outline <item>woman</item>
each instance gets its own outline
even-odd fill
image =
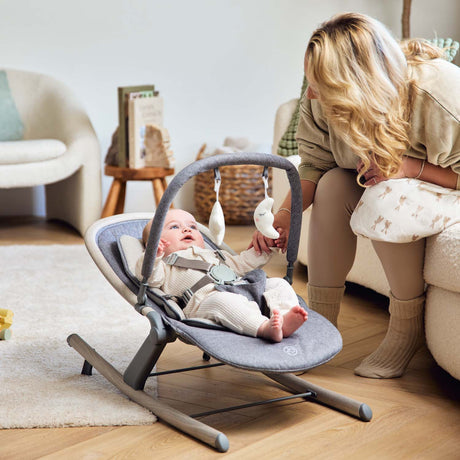
[[[381,23],[365,15],[349,13],[335,16],[316,30],[309,41],[305,55],[305,74],[309,84],[301,103],[297,138],[301,163],[299,167],[302,189],[304,210],[313,203],[308,245],[309,257],[308,305],[336,325],[346,277],[353,264],[356,246],[356,237],[349,226],[350,217],[364,190],[390,178],[415,178],[451,189],[460,189],[460,68],[442,59],[443,51],[421,41],[410,41],[401,47]],[[354,370],[357,375],[372,378],[391,378],[401,376],[424,338],[423,324],[424,296],[423,264],[425,239],[409,243],[372,242],[381,261],[390,286],[390,320],[387,333],[381,345]],[[285,248],[289,230],[290,214],[290,195],[288,195],[275,217],[274,225],[281,234],[275,245]],[[258,251],[268,251],[270,242],[256,231],[251,244]]]

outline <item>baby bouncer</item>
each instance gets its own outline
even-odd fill
[[[287,263],[286,279],[291,282],[294,264],[297,254],[300,235],[302,208],[300,180],[296,169],[289,161],[281,157],[256,153],[222,154],[196,161],[178,173],[167,188],[155,213],[142,270],[143,280],[139,281],[134,275],[134,264],[144,249],[141,240],[142,230],[153,214],[122,214],[99,220],[90,227],[85,236],[86,246],[94,261],[114,288],[150,322],[150,333],[122,375],[76,334],[69,335],[67,341],[84,359],[82,374],[91,375],[93,367],[132,400],[153,412],[159,419],[223,452],[229,449],[229,441],[224,434],[197,419],[211,414],[293,398],[303,398],[307,401],[320,403],[368,422],[372,417],[372,411],[367,405],[310,383],[292,373],[308,370],[329,361],[342,349],[342,339],[337,329],[322,316],[310,310],[308,320],[292,335],[278,343],[272,343],[267,340],[240,335],[203,320],[186,319],[178,303],[161,290],[148,288],[146,281],[152,272],[154,260],[166,214],[178,190],[191,178],[204,171],[214,170],[217,184],[220,178],[218,168],[227,165],[260,165],[265,167],[263,178],[266,186],[266,172],[268,167],[280,168],[286,171],[293,197],[290,233],[286,255]],[[211,357],[219,362],[196,367],[167,371],[160,374],[179,372],[213,366],[228,365],[250,371],[258,371],[285,387],[294,395],[192,415],[186,415],[143,391],[146,379],[159,374],[152,371],[166,345],[178,339],[202,349],[205,362]],[[208,246],[217,250],[215,234],[200,223],[200,229]],[[299,297],[300,305],[307,309],[305,302]],[[221,244],[226,250],[233,252],[227,245]],[[266,202],[273,203],[266,193]],[[258,210],[267,206],[265,202]]]

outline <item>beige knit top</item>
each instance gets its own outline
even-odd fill
[[[162,289],[166,293],[173,296],[181,296],[187,288],[190,288],[206,274],[200,270],[183,268],[168,264],[163,261],[163,255],[156,258],[152,273],[148,280],[148,285],[152,287],[157,287]],[[254,269],[260,268],[266,264],[277,250],[273,248],[270,254],[263,253],[257,254],[253,247],[236,255],[231,254],[226,251],[221,251],[225,258],[225,262],[238,276],[242,276]],[[217,265],[222,262],[213,250],[200,248],[196,246],[192,246],[187,249],[175,252],[177,255],[192,260],[200,260]],[[185,309],[184,313],[187,318],[194,317],[197,309],[204,298],[214,290],[214,284],[208,284],[200,289],[195,293]],[[141,279],[142,268],[145,252],[139,259],[136,264],[135,272],[137,277]]]
[[[454,172],[460,174],[460,67],[441,59],[434,60],[412,67],[417,89],[411,114],[410,145],[406,155],[412,157],[426,160],[430,163],[444,167],[451,167]],[[296,136],[301,160],[299,167],[300,178],[317,183],[325,172],[336,167],[348,169],[355,169],[359,159],[345,142],[341,140],[329,125],[324,115],[319,100],[306,98],[305,93],[300,105],[300,118]],[[460,189],[460,175],[457,179],[457,189]]]

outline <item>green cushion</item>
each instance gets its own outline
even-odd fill
[[[308,84],[306,79],[304,76],[303,80],[300,97],[297,102],[296,107],[292,116],[290,122],[286,131],[280,140],[277,151],[278,155],[283,156],[289,156],[298,154],[298,150],[297,143],[295,137],[298,124],[299,120],[299,112],[300,102]]]
[[[12,141],[21,140],[23,137],[24,127],[10,90],[6,73],[5,71],[0,71],[0,141]]]
[[[298,146],[295,137],[299,119],[299,112],[300,102],[308,84],[306,79],[304,76],[302,86],[301,95],[298,101],[290,122],[278,145],[277,153],[281,156],[289,156],[298,154]],[[452,62],[458,52],[460,43],[449,38],[446,39],[436,38],[427,41],[445,50],[446,59],[450,62]]]
[[[460,46],[459,42],[455,41],[450,38],[445,39],[439,38],[427,40],[436,46],[445,50],[445,58],[450,62],[452,62],[456,55],[458,51]]]

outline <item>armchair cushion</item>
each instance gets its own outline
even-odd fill
[[[24,127],[20,116],[10,90],[7,76],[5,71],[0,71],[0,98],[1,102],[0,107],[0,141],[13,141],[23,139]]]
[[[25,140],[0,142],[0,165],[13,164],[20,164],[31,163],[48,160],[56,158],[65,153],[67,147],[63,142],[53,139],[40,139],[38,140]]]

